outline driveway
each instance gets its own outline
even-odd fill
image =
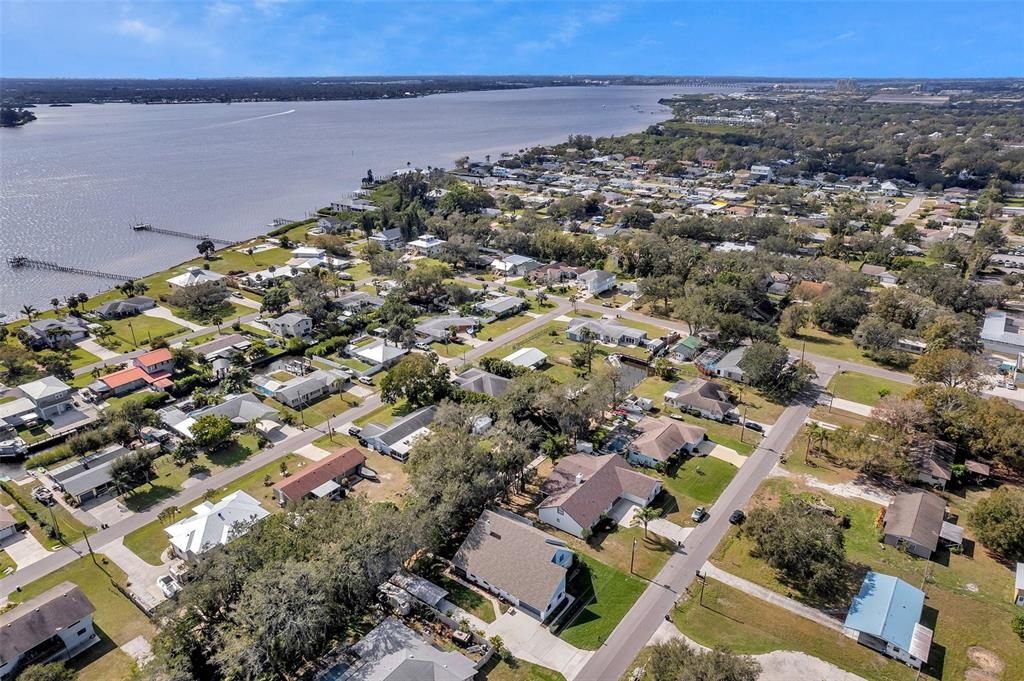
[[[331,455],[332,453],[313,444],[309,444],[300,448],[296,449],[295,453],[313,462],[317,462]]]
[[[26,531],[17,533],[11,537],[4,539],[0,546],[16,564],[19,570],[40,560],[50,555],[50,551],[40,544],[36,538]]]
[[[711,441],[706,440],[696,447],[702,455],[713,457],[734,465],[739,468],[746,462],[748,457],[739,454],[733,449]]]
[[[158,577],[168,574],[168,565],[154,566],[144,561],[123,545],[123,538],[119,538],[99,548],[96,552],[104,555],[115,563],[126,574],[128,589],[142,605],[149,609],[156,607],[166,599],[156,583]]]
[[[505,646],[515,657],[558,671],[567,679],[574,679],[580,670],[590,657],[593,652],[577,649],[552,634],[535,619],[517,610],[511,609],[486,627],[488,637],[496,635],[500,636]]]
[[[159,306],[143,311],[142,314],[146,316],[164,319],[178,325],[189,329],[192,331],[202,331],[204,327],[180,318],[176,316],[168,309],[161,306]]]
[[[94,355],[104,361],[117,358],[119,354],[108,349],[91,339],[87,339],[75,343],[78,347]]]
[[[247,307],[252,309],[259,310],[261,309],[261,303],[255,301],[245,297],[238,298],[233,296],[230,301],[241,306]]]
[[[831,407],[837,409],[866,417],[870,417],[873,409],[871,406],[856,402],[840,398],[833,398],[831,402]]]
[[[101,498],[101,500],[89,502],[82,507],[93,518],[100,524],[112,525],[133,515],[131,511],[121,503],[119,499],[115,498]]]

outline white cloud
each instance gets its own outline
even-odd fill
[[[163,32],[159,27],[153,26],[139,19],[123,19],[116,26],[118,32],[124,35],[137,38],[148,43],[155,43],[161,40],[163,36]]]
[[[229,2],[217,1],[208,6],[207,10],[209,15],[214,18],[219,19],[231,18],[240,13],[241,9],[238,5],[233,4]]]

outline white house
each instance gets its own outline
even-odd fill
[[[272,380],[257,385],[257,391],[271,396],[277,401],[294,409],[303,408],[327,395],[338,392],[348,384],[349,379],[348,374],[336,369],[319,369],[304,376],[297,376],[283,383],[278,383]]]
[[[288,312],[266,322],[271,331],[277,335],[283,337],[307,337],[311,335],[313,328],[313,321],[311,317],[302,313],[296,312]]]
[[[560,459],[553,472],[541,487],[546,497],[538,507],[538,517],[545,523],[578,537],[583,537],[621,498],[642,507],[648,506],[661,491],[662,485],[658,479],[633,470],[623,458],[617,455],[594,456],[589,454],[574,454]]]
[[[184,273],[170,278],[166,280],[173,288],[183,288],[199,284],[212,282],[222,286],[226,286],[226,279],[224,275],[213,271],[197,267],[191,267]]]
[[[433,255],[441,251],[447,242],[433,235],[423,235],[418,238],[407,243],[406,248],[419,254],[428,256]]]
[[[505,276],[522,276],[536,268],[540,267],[540,263],[534,259],[523,255],[515,254],[492,260],[490,267],[498,274]]]
[[[369,238],[370,241],[388,250],[392,250],[402,247],[403,240],[400,228],[391,228],[372,234]]]
[[[577,276],[576,283],[577,287],[588,292],[592,295],[598,295],[615,287],[616,281],[616,275],[602,270],[589,270]]]
[[[352,357],[370,365],[388,368],[396,363],[410,351],[406,348],[398,345],[390,344],[383,340],[378,340],[362,346],[349,346],[346,351]]]
[[[647,335],[645,331],[622,325],[612,320],[600,319],[577,318],[572,320],[567,328],[566,335],[570,340],[581,342],[588,337],[601,342],[623,346],[644,345],[647,339]]]
[[[371,423],[364,428],[360,434],[370,448],[382,454],[388,455],[400,461],[406,461],[413,445],[417,439],[431,433],[429,426],[436,414],[437,408],[435,404],[415,411],[386,425]]]
[[[504,361],[509,362],[515,366],[527,368],[535,370],[547,362],[547,355],[542,351],[536,348],[526,347],[518,350],[505,357]]]
[[[543,622],[558,609],[566,597],[567,575],[576,554],[564,542],[534,527],[526,518],[506,512],[484,510],[451,562],[457,574],[493,593],[522,611]]]
[[[78,586],[67,580],[0,615],[0,681],[10,681],[16,678],[25,666],[32,664],[44,664],[72,659],[100,641],[93,625],[94,607]]]
[[[240,489],[215,504],[207,501],[193,508],[194,515],[165,528],[174,554],[184,560],[193,560],[211,548],[228,544],[237,537],[245,534],[252,525],[270,514],[256,499]]]

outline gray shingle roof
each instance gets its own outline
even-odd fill
[[[65,581],[38,596],[27,601],[0,616],[0,659],[4,662],[11,661],[54,636],[58,630],[65,628],[92,614],[95,609],[79,587],[70,582]]]

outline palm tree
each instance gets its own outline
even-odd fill
[[[136,283],[132,280],[127,280],[117,288],[127,297],[131,297],[135,294],[136,288]]]
[[[662,513],[661,509],[649,506],[637,509],[630,524],[634,527],[641,525],[643,526],[645,539],[648,538],[648,525],[650,521],[660,518]]]
[[[210,321],[217,326],[218,334],[222,333],[221,332],[221,326],[223,322],[222,317],[218,316],[214,316]]]
[[[38,312],[38,311],[34,306],[26,304],[22,307],[21,312],[23,314],[27,317],[30,323]]]
[[[56,313],[59,313],[61,302],[59,298],[55,297],[51,299],[50,303]]]
[[[821,425],[815,422],[810,422],[805,425],[805,431],[807,438],[807,442],[805,452],[804,463],[807,463],[809,454],[812,446],[817,450],[819,445],[822,449],[828,438],[829,431]]]
[[[144,282],[138,281],[140,282],[135,282],[134,289],[134,295],[140,295],[144,293],[149,290],[149,286]]]

